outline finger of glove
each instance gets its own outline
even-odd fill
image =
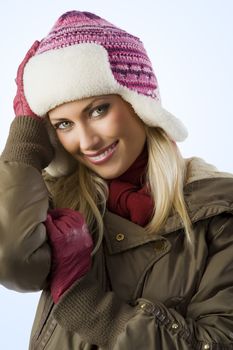
[[[16,80],[17,85],[22,85],[23,78],[23,74],[25,66],[29,60],[30,58],[34,56],[37,50],[40,43],[38,40],[33,43],[33,44],[26,54],[23,60],[19,66],[17,71],[17,75]]]
[[[71,221],[67,226],[67,221],[70,218],[66,217],[59,221],[54,220],[50,214],[48,214],[45,224],[50,241],[53,249],[55,254],[60,254],[60,251],[64,251],[68,249],[71,250],[73,249],[76,253],[80,253],[83,249],[88,248],[93,248],[93,243],[92,239],[85,222],[81,225],[75,221],[71,225]]]
[[[74,216],[66,215],[67,216],[62,216],[58,218],[53,220],[54,224],[60,227],[64,225],[65,226],[68,228],[77,227],[82,227],[85,222],[85,220],[83,218]]]
[[[93,246],[93,242],[90,233],[86,234],[83,229],[78,229],[72,228],[69,232],[61,236],[61,235],[58,236],[54,235],[52,239],[50,235],[50,239],[54,253],[54,254],[64,256],[70,255],[74,253],[75,255],[79,254],[83,254],[86,250],[92,250]]]
[[[34,116],[34,114],[27,103],[25,99],[23,98],[22,97],[23,92],[20,91],[23,89],[19,88],[17,94],[14,99],[13,102],[13,106],[15,113],[16,116],[23,116],[27,115],[30,116]]]
[[[79,247],[85,247],[90,245],[91,241],[92,241],[86,225],[84,224],[81,226],[74,225],[72,226],[67,226],[64,222],[60,222],[59,229],[59,235],[55,237],[53,237],[55,242],[59,244],[61,241],[63,244],[70,245],[72,244]]]
[[[84,221],[84,219],[83,215],[79,212],[75,210],[68,208],[56,208],[58,209],[53,209],[49,211],[49,213],[53,218],[54,219],[59,219],[61,217],[67,217],[65,216],[75,219],[73,220],[81,221],[79,220]]]
[[[64,236],[68,234],[74,230],[82,230],[83,227],[85,223],[84,224],[84,220],[80,221],[71,217],[67,216],[63,216],[59,218],[55,219],[52,218],[50,214],[48,214],[48,218],[46,221],[46,225],[47,225],[49,230],[50,230],[56,234],[56,236]]]
[[[65,208],[66,209],[58,209],[50,210],[48,214],[50,218],[49,222],[51,223],[51,220],[53,223],[61,233],[62,234],[64,234],[73,228],[79,228],[81,229],[85,223],[85,219],[84,218],[80,213],[74,210]]]

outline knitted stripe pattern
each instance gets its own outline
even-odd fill
[[[117,27],[96,15],[88,12],[71,11],[64,14],[59,18],[46,38],[42,40],[36,54],[40,54],[55,49],[60,49],[66,47],[83,43],[93,43],[101,45],[107,50],[111,69],[114,76],[118,83],[141,94],[160,100],[159,96],[158,85],[152,66],[144,47],[141,41],[136,37]]]

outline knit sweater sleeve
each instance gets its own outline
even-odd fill
[[[115,343],[119,335],[124,329],[127,323],[136,313],[136,309],[124,302],[116,296],[114,292],[104,292],[100,286],[92,271],[90,271],[87,275],[78,281],[64,294],[59,303],[55,306],[54,313],[55,318],[61,326],[72,332],[77,332],[85,340],[89,343],[97,345],[104,349],[113,349]]]
[[[0,158],[2,161],[6,161],[10,162],[15,161],[25,164],[30,165],[40,170],[44,168],[51,162],[53,155],[53,149],[50,143],[49,137],[44,122],[36,118],[23,116],[15,118],[10,127],[10,132],[8,137],[7,142],[3,151]]]
[[[48,137],[44,123],[39,119],[28,117],[16,117],[12,123],[6,145],[0,158],[0,267],[0,283],[10,289],[22,292],[40,290],[45,286],[47,277],[50,271],[51,255],[50,249],[47,240],[46,230],[43,223],[46,219],[49,202],[48,197],[48,192],[41,174],[41,170],[49,164],[53,156],[53,150]]]

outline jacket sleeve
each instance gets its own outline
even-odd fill
[[[133,305],[128,304],[119,299],[113,292],[104,292],[98,285],[98,281],[93,276],[92,272],[79,281],[67,292],[56,306],[54,313],[55,317],[60,325],[74,332],[78,332],[86,341],[92,344],[97,344],[100,348],[112,350],[144,349],[153,350],[157,349],[170,350],[196,350],[207,349],[218,350],[233,349],[233,238],[232,234],[233,224],[233,218],[231,214],[226,214],[211,220],[208,231],[210,244],[209,255],[204,273],[198,289],[192,298],[184,317],[172,308],[167,308],[160,302],[153,303],[148,300],[142,299],[137,300]]]
[[[0,283],[10,289],[23,292],[41,290],[45,284],[50,270],[50,250],[47,241],[45,227],[43,223],[46,219],[48,206],[48,192],[43,180],[40,170],[50,161],[53,153],[45,132],[45,127],[42,122],[32,118],[26,117],[17,117],[12,124],[9,136],[4,150],[0,158],[0,267]]]

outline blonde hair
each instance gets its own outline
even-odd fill
[[[152,233],[160,231],[164,225],[171,211],[172,210],[178,213],[183,223],[188,241],[191,243],[192,226],[186,207],[183,191],[186,178],[186,167],[185,162],[181,155],[177,146],[167,135],[161,128],[152,128],[146,127],[147,139],[148,157],[147,181],[151,195],[154,201],[154,212],[150,221],[146,228],[148,232]]]
[[[147,182],[154,204],[154,210],[151,220],[145,229],[150,233],[154,233],[160,231],[166,222],[171,210],[177,211],[183,223],[188,241],[191,242],[191,222],[187,211],[183,194],[183,190],[186,174],[185,167],[185,163],[175,143],[171,141],[165,132],[159,128],[146,127],[148,154]],[[82,164],[78,163],[77,168],[71,175],[58,178],[53,178],[46,174],[44,176],[45,181],[51,194],[53,205],[55,207],[69,208],[80,211],[85,217],[89,228],[93,233],[98,235],[95,252],[101,243],[103,235],[103,217],[106,207],[106,202],[108,195],[108,188],[105,181]]]

